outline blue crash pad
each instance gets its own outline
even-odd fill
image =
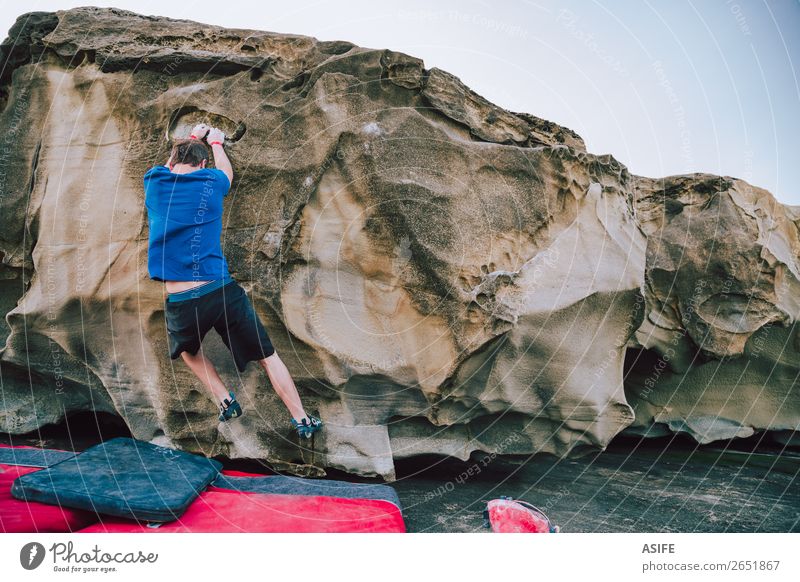
[[[93,511],[97,513],[145,521],[166,522],[179,518],[200,493],[218,477],[221,464],[215,460],[127,438],[116,438],[90,448],[82,453],[39,471],[24,475],[14,481],[10,492],[15,498]]]

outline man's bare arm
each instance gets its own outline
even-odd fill
[[[213,128],[208,132],[207,140],[211,147],[214,157],[215,167],[225,173],[228,178],[231,185],[233,181],[233,171],[232,166],[228,157],[224,150],[224,141],[225,137],[224,133],[220,130]]]

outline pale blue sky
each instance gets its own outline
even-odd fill
[[[371,48],[391,48],[423,58],[428,68],[435,66],[452,72],[479,93],[506,109],[531,113],[567,126],[582,134],[591,153],[612,153],[635,173],[654,177],[696,171],[737,176],[770,190],[783,202],[800,206],[800,82],[795,65],[800,63],[800,3],[796,0],[669,0],[463,1],[381,0],[195,1],[118,0],[107,4],[143,13],[190,19],[227,26],[303,34],[326,40],[343,39]],[[33,10],[55,10],[86,4],[67,0],[12,2],[0,0],[0,27],[5,33],[18,13]]]

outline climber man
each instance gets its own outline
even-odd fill
[[[224,132],[201,123],[194,127],[190,139],[176,141],[166,164],[153,167],[144,175],[145,202],[149,224],[148,270],[151,279],[166,282],[165,314],[171,360],[180,356],[219,404],[219,420],[223,422],[243,415],[242,409],[233,392],[227,389],[213,365],[203,354],[202,339],[213,326],[231,352],[239,372],[243,372],[248,362],[255,360],[265,371],[273,387],[292,415],[291,423],[300,437],[309,438],[323,426],[320,419],[306,414],[290,373],[276,352],[264,327],[243,288],[231,277],[221,246],[223,199],[228,194],[233,178],[232,165],[224,150]],[[207,168],[209,154],[204,138],[213,153],[216,169]]]

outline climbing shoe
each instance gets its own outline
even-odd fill
[[[243,414],[241,407],[235,397],[233,392],[229,392],[230,399],[226,398],[220,405],[220,410],[219,421],[224,422],[232,418],[236,418],[242,416]]]
[[[314,416],[308,415],[308,419],[303,419],[303,421],[299,422],[293,418],[291,421],[292,425],[300,438],[311,438],[313,434],[322,429],[323,425],[322,421]]]

